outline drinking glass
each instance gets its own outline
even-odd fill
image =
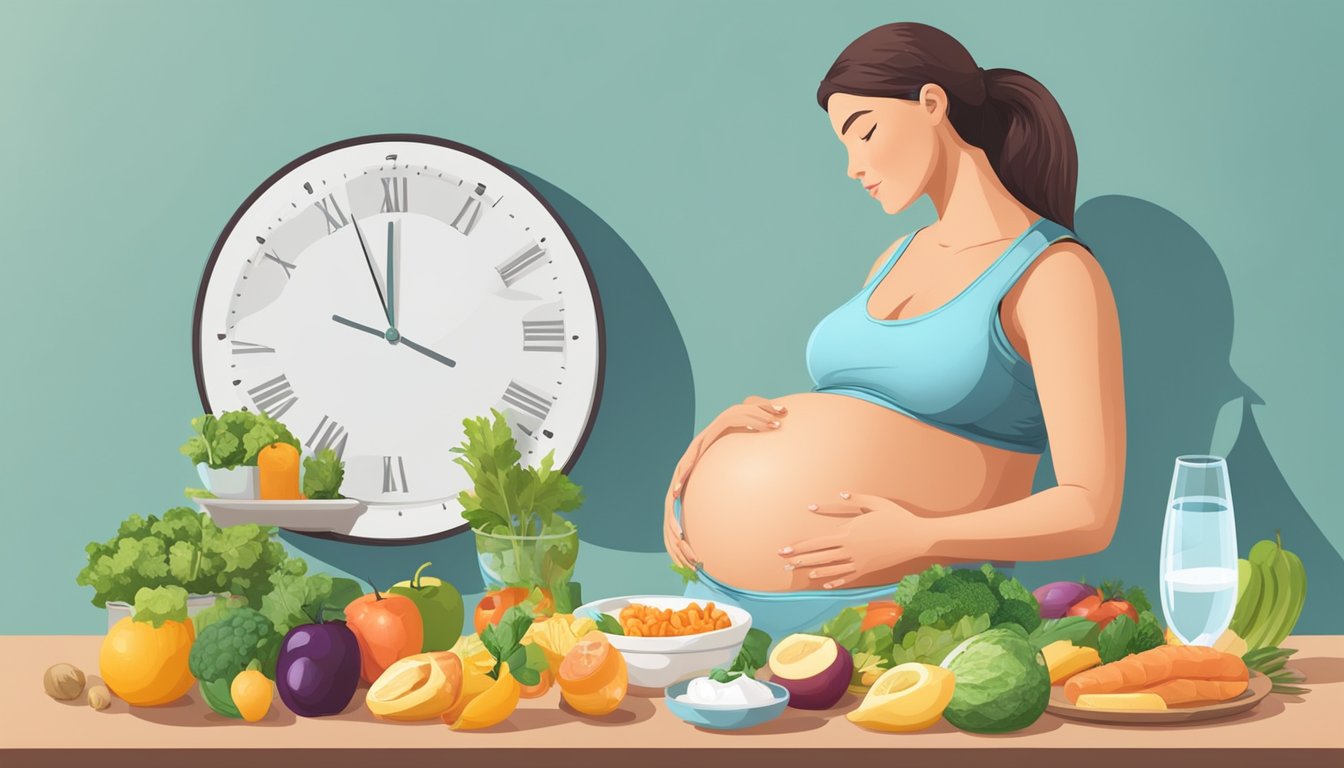
[[[1226,462],[1222,457],[1205,455],[1177,456],[1163,529],[1160,560],[1161,605],[1169,628],[1183,643],[1210,647],[1228,627],[1234,613],[1238,583],[1236,538],[1233,507]]]

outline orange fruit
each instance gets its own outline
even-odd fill
[[[527,699],[540,698],[548,692],[554,681],[551,671],[548,669],[541,672],[539,682],[535,685],[522,685],[520,691],[520,696]]]
[[[498,677],[488,689],[476,696],[465,706],[454,720],[449,721],[447,712],[443,717],[453,730],[471,730],[490,727],[503,721],[516,710],[520,697],[520,686],[509,670],[508,663],[503,663]]]
[[[473,624],[477,634],[483,633],[486,626],[498,623],[510,607],[524,603],[531,594],[531,589],[520,586],[511,586],[486,593],[476,607],[473,618]],[[533,609],[534,614],[541,618],[554,613],[554,599],[549,589],[541,588],[543,598]]]
[[[591,715],[603,715],[617,709],[628,689],[628,669],[623,656],[614,648],[603,634],[592,633],[579,640],[565,656],[559,667],[557,678],[564,700],[577,711]]]
[[[156,706],[173,702],[185,695],[196,682],[189,669],[190,650],[195,638],[194,626],[189,618],[184,621],[166,620],[157,628],[148,622],[136,622],[130,616],[119,620],[108,632],[100,648],[99,669],[103,681],[112,692],[133,706]]]

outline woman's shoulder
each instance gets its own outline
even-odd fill
[[[1005,296],[1004,306],[1014,317],[1024,312],[1036,315],[1074,315],[1080,309],[1088,308],[1094,311],[1101,305],[1112,303],[1111,289],[1105,273],[1097,259],[1086,246],[1076,240],[1061,240],[1046,247],[1028,266],[1021,277]]]

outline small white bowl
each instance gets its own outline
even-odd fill
[[[714,668],[730,666],[739,652],[751,624],[750,613],[733,605],[716,603],[716,607],[724,611],[732,624],[727,628],[678,637],[635,637],[607,634],[612,646],[621,652],[627,664],[630,685],[648,688],[664,688],[679,680],[707,673]],[[597,613],[607,613],[618,620],[621,608],[636,603],[662,609],[681,610],[693,602],[703,605],[708,601],[679,596],[657,595],[639,595],[609,598],[586,603],[575,611],[575,616],[595,618]]]

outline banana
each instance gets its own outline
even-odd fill
[[[1263,540],[1256,543],[1248,554],[1248,560],[1256,572],[1261,583],[1261,596],[1252,614],[1247,617],[1246,632],[1241,636],[1247,641],[1249,649],[1254,650],[1265,646],[1262,641],[1267,633],[1264,630],[1268,622],[1268,618],[1278,600],[1275,576],[1272,565],[1277,547],[1272,540]]]
[[[1257,569],[1247,559],[1238,559],[1238,588],[1235,611],[1230,628],[1239,635],[1244,637],[1249,629],[1254,615],[1262,599],[1263,593],[1263,582]]]
[[[1300,615],[1305,602],[1306,590],[1306,576],[1303,564],[1299,557],[1293,553],[1280,547],[1280,556],[1285,562],[1289,577],[1289,600],[1288,607],[1281,622],[1272,628],[1267,641],[1268,645],[1277,646],[1291,633]]]
[[[1270,553],[1269,562],[1260,565],[1269,577],[1268,583],[1273,587],[1266,597],[1271,601],[1268,610],[1257,617],[1257,622],[1252,631],[1253,639],[1247,638],[1248,646],[1252,648],[1269,647],[1274,646],[1273,635],[1288,619],[1296,603],[1291,564],[1284,554],[1281,546],[1276,542],[1268,542]],[[1256,553],[1253,547],[1252,556]]]

